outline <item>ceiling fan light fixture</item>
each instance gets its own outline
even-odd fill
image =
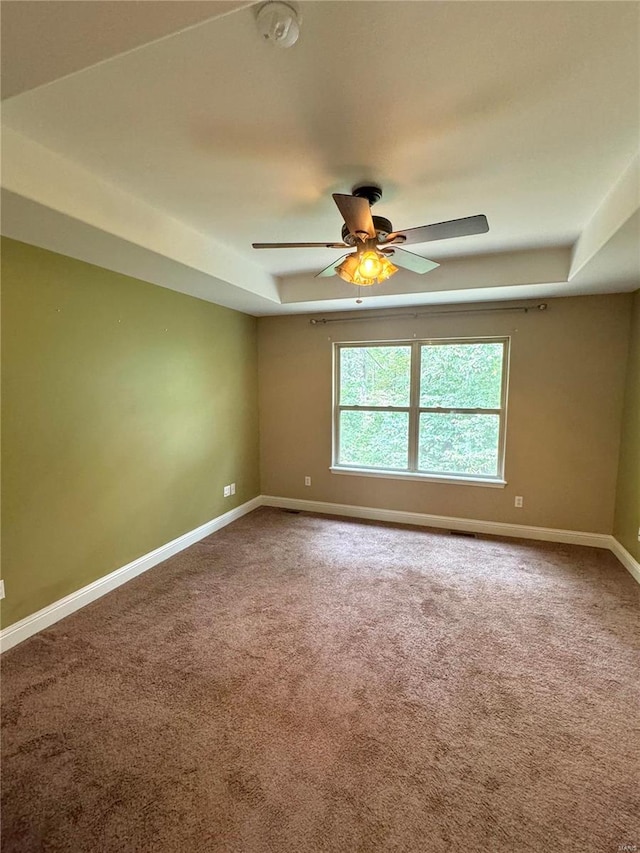
[[[354,276],[357,272],[359,263],[358,257],[355,253],[347,256],[343,262],[339,266],[335,267],[335,271],[338,276],[349,283],[354,283]]]
[[[382,256],[379,252],[372,250],[363,252],[360,256],[360,260],[358,270],[359,274],[364,278],[371,279],[377,279],[383,268],[381,260]]]
[[[389,259],[383,256],[382,259],[382,269],[378,277],[378,283],[385,281],[398,272],[398,267],[393,264]]]
[[[373,251],[368,251],[361,254],[354,253],[349,255],[335,270],[338,276],[347,282],[360,286],[368,286],[385,281],[397,272],[398,268],[381,253]]]
[[[360,286],[369,286],[373,285],[377,283],[377,279],[364,277],[356,270],[351,283]]]

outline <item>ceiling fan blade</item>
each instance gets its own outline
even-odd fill
[[[351,195],[341,194],[333,194],[333,198],[345,222],[350,233],[358,237],[362,236],[375,237],[376,233],[373,222],[370,206],[368,199]]]
[[[477,215],[395,232],[389,235],[386,242],[392,242],[397,237],[405,237],[404,243],[420,243],[485,233],[490,229],[485,215]]]
[[[393,253],[390,257],[393,263],[399,266],[419,274],[424,274],[440,266],[439,264],[416,254],[397,247],[395,247]]]
[[[315,277],[328,277],[336,274],[334,269],[351,253],[348,253],[335,260],[328,266],[317,274]]]
[[[327,242],[323,243],[319,242],[309,242],[305,243],[252,243],[252,247],[255,249],[264,249],[297,248],[348,248],[347,244],[340,242]]]

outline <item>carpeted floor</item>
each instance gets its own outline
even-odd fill
[[[458,538],[443,532],[292,513],[262,508],[3,655],[2,853],[41,851],[179,853],[339,853],[445,853],[605,853],[640,847],[640,588],[608,551],[514,540]]]

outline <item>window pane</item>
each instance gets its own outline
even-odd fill
[[[340,349],[340,404],[345,405],[380,406],[408,406],[410,393],[410,372],[411,350],[409,346],[373,346],[371,347],[344,347]]]
[[[476,344],[457,344],[425,345],[421,347],[421,378],[420,407],[471,408],[499,408],[501,401],[501,387],[503,348],[503,343],[478,343]]]
[[[408,469],[408,413],[397,412],[345,411],[340,413],[340,434],[338,461],[341,465],[360,467]]]
[[[419,469],[424,472],[494,476],[498,475],[498,462],[499,416],[492,414],[471,414],[421,413],[419,429]]]

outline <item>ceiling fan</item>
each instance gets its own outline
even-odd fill
[[[339,249],[356,249],[342,256],[318,273],[316,277],[338,275],[347,282],[359,285],[372,285],[387,280],[402,267],[422,275],[440,265],[400,247],[406,244],[426,242],[485,233],[490,229],[485,215],[477,215],[394,232],[391,221],[381,216],[372,216],[370,207],[382,198],[382,189],[374,185],[355,186],[351,194],[333,194],[333,198],[344,220],[342,231],[342,242],[284,243],[253,243],[252,247],[256,249],[324,247]]]

